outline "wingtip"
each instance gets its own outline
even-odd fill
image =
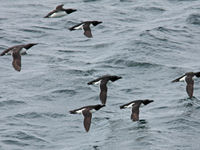
[[[87,38],[93,38],[93,36],[92,35],[88,35],[84,34]]]
[[[171,83],[178,82],[178,80],[172,80]]]
[[[124,109],[124,106],[120,106],[120,109]]]
[[[85,128],[85,130],[88,134],[89,131],[90,130]]]
[[[91,82],[86,83],[89,85],[90,85],[94,84]]]
[[[18,72],[20,72],[22,70],[20,69],[14,69]]]
[[[75,29],[71,28],[68,28],[68,30],[73,31]]]
[[[69,113],[72,114],[76,114],[76,112],[72,110],[70,110]]]

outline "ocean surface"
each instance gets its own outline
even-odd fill
[[[195,79],[194,98],[189,99],[185,90],[185,83],[171,83],[172,80],[189,71],[200,71],[200,0],[96,0],[50,0],[46,1],[14,0],[0,0],[0,52],[13,45],[37,42],[37,45],[28,50],[28,54],[22,57],[22,72],[15,71],[12,66],[12,57],[8,55],[0,58],[0,150],[200,150],[200,79]],[[120,80],[108,84],[107,106],[93,114],[90,132],[86,133],[83,124],[83,116],[69,114],[69,110],[79,108],[83,106],[99,104],[99,85],[88,86],[87,82],[106,74],[122,76]],[[122,110],[118,107],[135,99],[154,99],[154,102],[140,109],[140,121],[134,122],[130,119],[131,109]],[[76,24],[88,20],[96,20],[104,22],[92,29],[93,38],[88,38],[83,35],[83,31],[69,31],[68,28]],[[64,8],[74,8],[78,11],[61,18],[43,18],[47,13],[60,4],[65,4]]]

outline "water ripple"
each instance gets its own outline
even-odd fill
[[[5,107],[10,106],[22,105],[27,104],[25,102],[21,101],[12,100],[8,100],[6,101],[1,101],[0,103],[0,107],[2,107],[7,106]]]
[[[186,20],[188,23],[196,25],[200,25],[200,14],[191,14],[191,16],[190,14]]]

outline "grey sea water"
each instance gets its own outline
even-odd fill
[[[0,0],[0,51],[14,45],[33,42],[40,43],[28,50],[28,55],[22,57],[22,72],[17,72],[12,68],[12,56],[0,57],[0,150],[123,150],[199,150],[200,146],[200,79],[195,79],[194,98],[188,99],[184,83],[170,83],[170,81],[189,71],[200,71],[200,0],[114,0],[59,0],[38,1],[18,0]],[[107,106],[93,114],[90,131],[86,133],[83,126],[83,115],[70,115],[68,110],[99,103],[99,86],[88,86],[87,82],[105,74],[121,75],[123,78],[115,82],[108,84],[108,91]],[[140,122],[133,122],[130,119],[131,110],[120,110],[119,106],[135,99],[144,99],[146,98],[153,99],[154,102],[140,109]],[[93,38],[89,39],[84,36],[82,31],[69,32],[68,28],[82,21],[95,20],[104,22],[92,29]],[[78,11],[62,18],[47,19],[43,17],[56,6],[63,3],[66,8],[76,8]]]

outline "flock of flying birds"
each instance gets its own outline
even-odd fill
[[[84,118],[83,124],[86,131],[88,132],[90,128],[92,116],[92,112],[99,110],[106,105],[107,95],[107,83],[110,81],[114,82],[115,81],[122,78],[122,77],[114,75],[105,75],[103,76],[98,78],[92,81],[88,82],[88,86],[89,85],[100,83],[100,92],[99,97],[102,104],[85,106],[74,110],[68,111],[72,114],[79,114],[77,113],[83,114]],[[21,71],[21,55],[24,55],[28,49],[35,45],[37,45],[37,43],[28,43],[30,44],[25,44],[13,46],[3,51],[0,55],[1,56],[11,54],[13,58],[12,64],[14,69],[17,71]],[[200,72],[188,72],[186,73],[180,77],[172,81],[173,82],[185,81],[187,85],[186,86],[186,91],[190,99],[191,98],[193,97],[194,83],[193,77],[200,77]],[[139,120],[139,109],[141,105],[142,104],[146,105],[154,101],[152,100],[146,99],[144,100],[135,100],[121,106],[120,105],[120,109],[128,108],[132,108],[132,111],[131,118],[134,122]],[[95,26],[103,22],[100,21],[86,21],[78,24],[68,29],[71,31],[80,29],[84,30],[84,35],[89,38],[92,38],[91,28],[90,27],[91,25]],[[78,10],[74,9],[67,9],[63,8],[64,4],[56,6],[56,9],[48,13],[44,18],[52,18],[61,17],[74,12]]]

